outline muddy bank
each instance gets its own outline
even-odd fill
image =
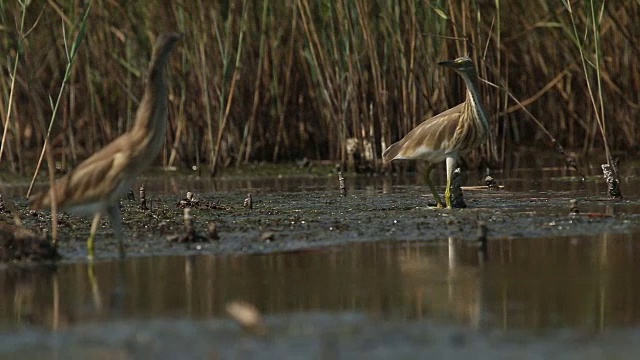
[[[450,237],[471,241],[476,240],[478,221],[485,222],[489,238],[545,237],[629,232],[637,229],[634,224],[640,209],[640,202],[636,200],[613,201],[605,197],[594,196],[588,190],[526,191],[511,191],[509,182],[504,190],[465,190],[466,209],[436,209],[429,206],[433,201],[426,188],[418,185],[395,185],[390,177],[359,177],[346,179],[351,186],[346,197],[341,197],[335,177],[309,177],[301,183],[294,182],[284,191],[258,185],[244,186],[230,190],[194,192],[196,201],[191,211],[196,232],[206,238],[209,224],[215,223],[220,240],[184,244],[168,240],[185,234],[181,201],[189,187],[174,186],[173,195],[160,194],[154,185],[147,186],[147,196],[150,210],[141,210],[139,201],[123,200],[122,207],[128,252],[131,256],[204,253],[213,254],[247,254],[295,251],[355,242],[386,241],[442,241]],[[59,251],[66,260],[82,259],[86,256],[85,240],[89,233],[90,219],[62,213],[59,217]],[[96,240],[96,254],[100,259],[117,255],[117,245],[107,220],[103,218]],[[26,202],[17,202],[26,226],[32,229],[45,229],[51,225],[49,212],[30,213],[26,208]],[[581,214],[570,215],[571,199],[576,199]],[[252,209],[243,206],[248,192],[252,193]]]

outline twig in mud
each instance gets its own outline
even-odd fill
[[[196,199],[193,192],[187,190],[185,198],[180,200],[178,204],[179,207],[184,209],[188,207],[193,208],[198,206],[200,201]]]
[[[570,203],[570,208],[569,210],[570,214],[579,214],[579,212],[580,212],[577,204],[577,200],[575,199],[571,199],[569,203]]]
[[[338,171],[338,175],[339,185],[341,196],[345,197],[347,196],[347,192],[345,183],[345,179],[343,176],[341,171]]]
[[[494,179],[491,175],[487,175],[485,178],[485,182],[486,186],[490,188],[498,186]]]
[[[226,311],[232,319],[236,321],[242,328],[246,332],[258,335],[265,335],[267,331],[260,313],[252,304],[240,301],[232,301],[226,305]]]
[[[251,210],[253,205],[252,198],[252,197],[251,193],[248,193],[247,196],[248,197],[244,199],[243,207],[247,208]]]
[[[216,223],[212,222],[209,222],[208,225],[208,237],[210,241],[215,241],[220,240],[220,237],[217,230],[217,226]]]
[[[615,164],[602,164],[601,167],[602,167],[603,175],[607,184],[608,194],[615,198],[622,198],[622,194],[620,190],[618,177],[617,172],[615,168]]]
[[[128,193],[127,194],[127,199],[130,201],[135,201],[135,196],[134,192],[132,188],[130,188]]]
[[[149,210],[149,207],[147,205],[146,195],[144,185],[143,185],[139,188],[140,208],[141,210],[145,211]]]
[[[171,242],[190,243],[206,241],[207,239],[197,233],[195,227],[193,223],[193,217],[191,214],[191,208],[187,206],[184,210],[183,219],[185,232],[181,235],[175,235],[168,238]]]
[[[9,211],[6,207],[3,200],[1,193],[0,196],[0,213],[8,213]]]
[[[463,196],[462,187],[466,182],[466,175],[462,171],[459,166],[454,172],[452,178],[452,208],[466,208],[467,206],[464,200]]]

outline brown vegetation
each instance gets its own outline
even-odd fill
[[[522,102],[560,144],[583,152],[602,151],[601,135],[587,88],[579,47],[591,64],[585,68],[590,81],[600,77],[611,150],[635,150],[635,140],[640,134],[634,117],[639,105],[640,64],[634,60],[638,54],[640,4],[633,2],[608,2],[594,18],[589,6],[592,2],[599,12],[601,4],[596,1],[570,1],[580,40],[576,40],[566,1],[446,1],[326,0],[126,1],[92,0],[86,31],[70,72],[50,138],[54,156],[66,170],[129,129],[142,93],[144,71],[156,33],[179,30],[186,35],[173,62],[170,96],[170,123],[161,163],[166,166],[208,165],[213,174],[218,167],[258,160],[329,159],[345,161],[347,139],[356,138],[371,144],[378,160],[384,147],[400,138],[423,119],[463,101],[463,85],[455,75],[436,66],[437,62],[469,53],[477,65],[480,77],[499,86],[480,85],[492,123],[492,140],[481,151],[500,160],[518,144],[549,146],[548,136],[508,96],[507,91]],[[4,137],[0,168],[23,173],[32,168],[42,148],[53,106],[67,67],[63,23],[67,40],[76,35],[89,1],[54,1],[33,1],[22,9],[20,1],[1,3],[0,46],[0,128]],[[600,63],[599,76],[593,64],[597,56]],[[593,33],[599,35],[596,53]]]

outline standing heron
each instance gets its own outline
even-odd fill
[[[440,62],[439,65],[449,67],[456,71],[463,79],[467,87],[466,98],[464,102],[431,118],[427,119],[407,134],[404,138],[388,147],[382,154],[383,160],[387,162],[397,159],[425,159],[428,163],[426,174],[426,181],[436,201],[437,208],[444,206],[430,178],[430,173],[437,164],[446,160],[447,182],[445,193],[446,208],[451,208],[451,193],[452,177],[458,158],[468,153],[483,143],[486,139],[489,129],[489,117],[483,108],[478,90],[476,69],[471,59],[467,57],[461,57],[454,60]]]
[[[30,199],[31,207],[35,210],[51,207],[54,200],[57,208],[82,215],[94,214],[90,235],[87,241],[88,257],[94,258],[94,240],[101,215],[105,214],[109,216],[114,233],[119,242],[120,257],[124,257],[125,252],[123,238],[122,220],[119,201],[128,191],[136,177],[140,173],[158,156],[163,144],[167,127],[168,108],[167,99],[167,88],[165,69],[172,51],[182,35],[178,33],[163,33],[156,40],[148,71],[148,76],[143,97],[137,111],[133,127],[106,146],[82,162],[68,174],[55,182],[49,191],[35,195]]]

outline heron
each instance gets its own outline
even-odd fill
[[[465,101],[460,104],[424,121],[412,130],[402,139],[388,147],[382,154],[384,162],[403,159],[423,159],[427,161],[426,176],[427,183],[436,201],[436,206],[442,208],[443,204],[430,178],[431,171],[439,163],[446,161],[447,182],[445,192],[445,203],[447,208],[451,208],[451,193],[452,177],[459,157],[468,153],[484,143],[489,132],[489,118],[483,107],[477,85],[478,76],[473,61],[467,57],[460,57],[454,60],[438,62],[439,65],[451,68],[461,76],[465,83],[467,88]]]
[[[120,200],[129,190],[137,175],[147,168],[160,152],[163,145],[167,128],[168,108],[167,82],[165,69],[177,41],[183,37],[181,33],[163,33],[157,37],[148,69],[148,77],[145,85],[144,94],[137,110],[132,128],[86,159],[63,177],[57,180],[48,191],[30,197],[31,208],[37,210],[50,207],[55,200],[56,208],[80,215],[93,215],[91,230],[87,243],[88,258],[94,259],[94,240],[101,215],[108,216],[119,246],[119,253],[121,257],[125,256]]]

